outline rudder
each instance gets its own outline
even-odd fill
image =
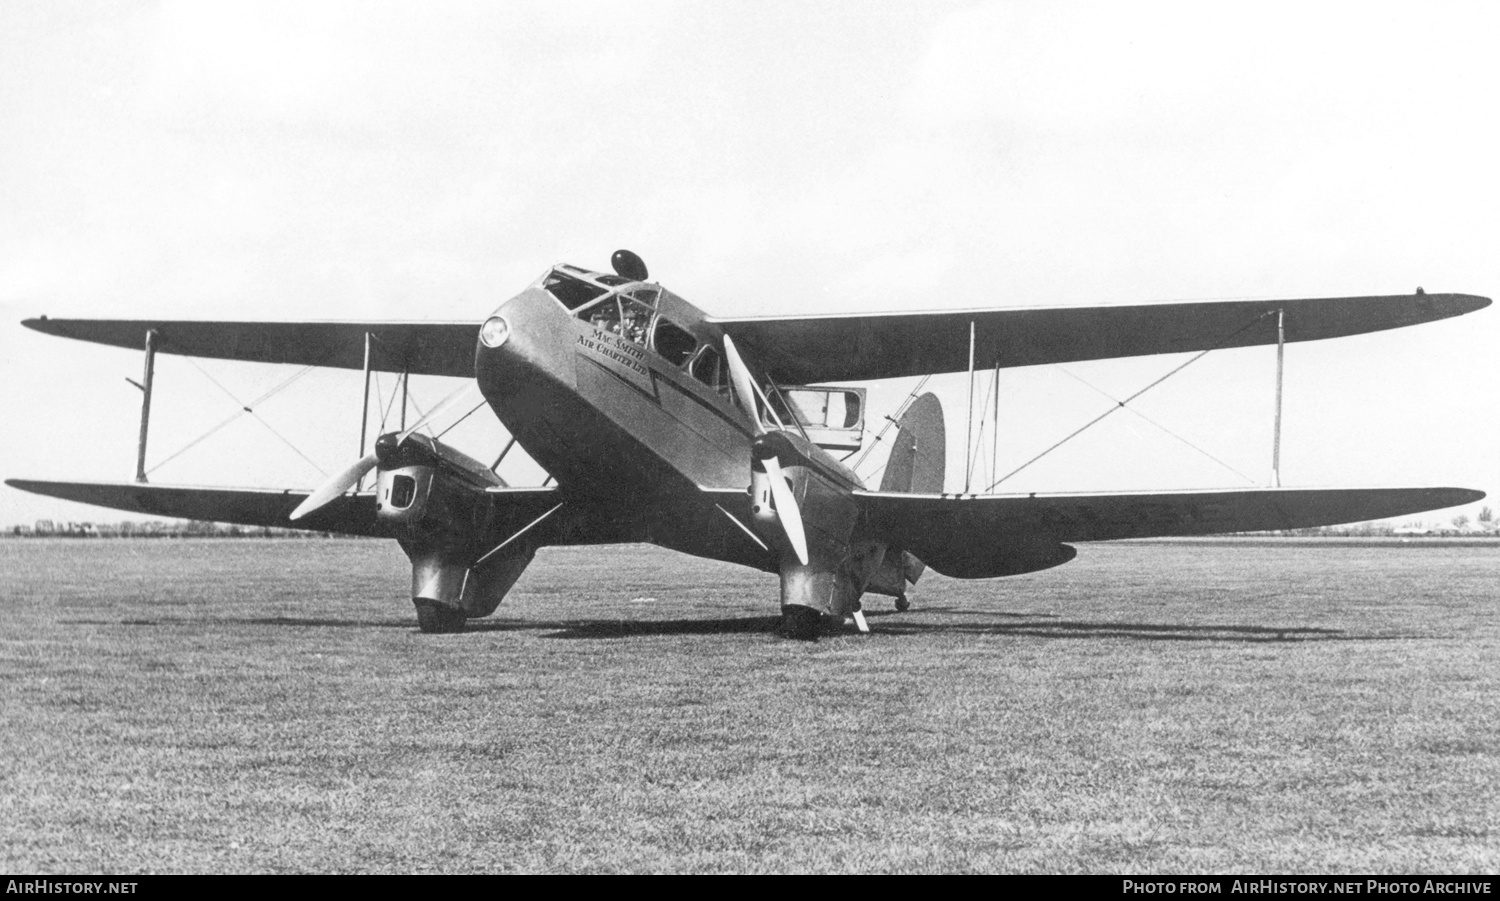
[[[931,494],[941,493],[944,487],[946,455],[946,436],[942,406],[936,395],[930,392],[920,396],[910,405],[897,422],[898,433],[893,443],[880,486],[880,491]]]

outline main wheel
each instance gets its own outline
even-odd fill
[[[895,599],[895,609],[900,612],[905,612],[910,609],[911,603],[908,597],[904,594],[899,596]]]
[[[816,609],[800,605],[790,605],[783,608],[782,633],[787,638],[805,641],[817,641],[822,629],[822,614]]]
[[[457,633],[463,631],[467,617],[464,611],[458,608],[427,599],[419,598],[413,600],[417,612],[419,627],[423,633],[438,634]]]

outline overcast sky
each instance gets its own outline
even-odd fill
[[[0,402],[11,433],[0,459],[5,477],[129,479],[134,465],[140,354],[41,336],[16,324],[28,316],[479,320],[558,260],[602,269],[617,246],[639,251],[661,283],[712,313],[731,315],[1394,293],[1425,289],[1493,295],[1500,284],[1500,186],[1494,142],[1500,7],[1494,4],[798,3],[150,3],[5,0],[0,9]],[[1500,490],[1500,312],[1493,308],[1454,321],[1288,349],[1282,482],[1289,485],[1449,485]],[[297,371],[162,356],[151,444],[153,482],[309,487],[357,454],[360,374],[310,372],[258,408],[177,457],[167,457]],[[1004,484],[1008,491],[1236,487],[1269,480],[1274,349],[1212,354],[1138,402],[1151,421],[1122,412]],[[1010,470],[1097,414],[1125,397],[1181,361],[1150,359],[1002,372],[999,471]],[[0,524],[50,518],[115,521],[125,515],[43,499],[0,488]],[[482,458],[504,435],[483,410],[449,437]],[[964,377],[940,378],[951,436],[963,435]],[[426,406],[456,385],[434,378],[413,387]],[[911,386],[903,381],[873,394],[889,410]],[[962,441],[955,437],[949,486],[961,481]]]

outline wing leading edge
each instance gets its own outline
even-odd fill
[[[365,360],[366,334],[370,335],[370,368],[381,371],[473,378],[479,323],[447,322],[239,322],[69,319],[40,318],[24,320],[22,325],[42,333],[96,343],[142,350],[149,330],[159,335],[161,353],[230,360],[319,366],[361,370]]]
[[[293,523],[289,516],[311,492],[304,490],[286,490],[174,486],[143,483],[67,482],[7,479],[5,485],[29,492],[77,502],[155,516],[338,533],[361,536],[401,537],[401,530],[377,519],[374,493],[343,495]],[[498,488],[487,491],[495,510],[495,530],[504,533],[532,521],[560,501],[556,487],[539,488]],[[592,543],[621,540],[616,529],[605,523],[594,529],[580,529],[571,523],[568,532],[539,531],[538,536],[549,536],[547,543]]]
[[[732,319],[709,318],[781,382],[799,384],[833,381],[854,381],[967,371],[970,327],[975,330],[975,368],[1011,367],[1277,343],[1277,313],[1281,310],[1286,342],[1310,341],[1395,328],[1457,316],[1488,306],[1491,300],[1473,294],[1424,294],[1254,301],[1204,302],[1062,308],[1020,308],[964,311]]]
[[[1075,554],[1066,542],[1195,535],[1300,528],[1393,517],[1469,503],[1482,499],[1485,492],[1460,488],[1300,489],[1260,489],[1240,491],[956,496],[855,492],[873,529],[942,573],[961,578],[983,578],[1032,571],[1064,563]]]

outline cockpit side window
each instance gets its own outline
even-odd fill
[[[618,297],[612,295],[584,312],[584,318],[595,327],[601,330],[617,334],[621,333],[621,311]]]
[[[697,347],[697,339],[690,333],[664,318],[657,321],[653,337],[653,343],[655,351],[674,366],[680,366],[687,362]]]

